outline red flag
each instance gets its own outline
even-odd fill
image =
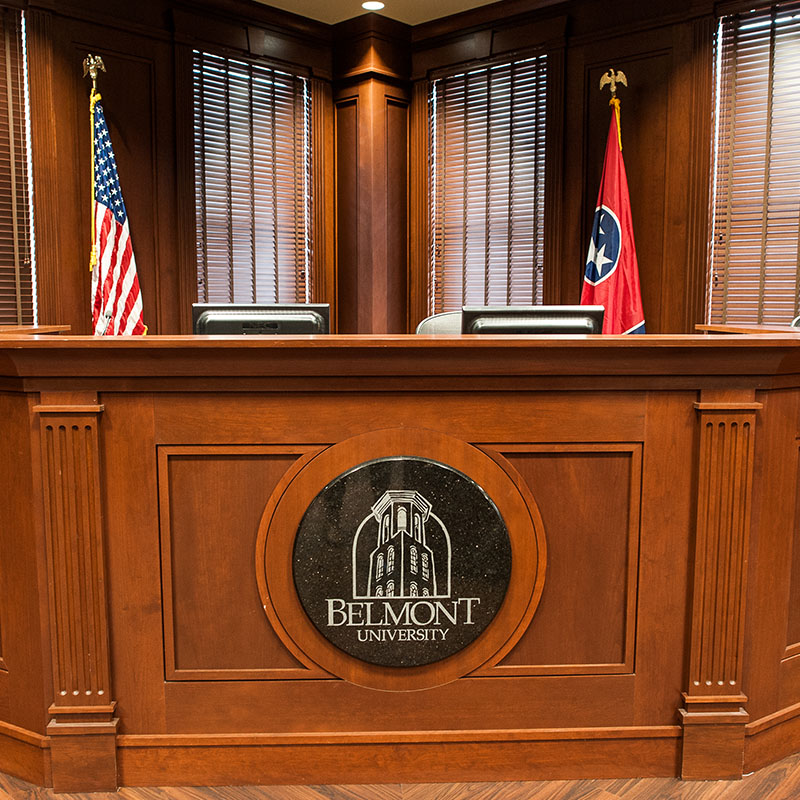
[[[613,109],[606,148],[600,189],[594,219],[580,304],[603,305],[605,309],[603,332],[611,334],[644,333],[645,329],[627,179],[622,154],[619,120],[619,102],[615,97],[612,101]]]
[[[93,89],[91,99],[91,111],[93,131],[93,200],[92,287],[93,334],[98,335],[145,334],[147,329],[143,322],[142,301],[130,236],[128,220],[118,178],[114,155],[99,95]]]

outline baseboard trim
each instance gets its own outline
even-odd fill
[[[0,771],[16,776],[31,783],[43,786],[52,785],[49,737],[29,731],[6,722],[0,722]]]
[[[268,735],[211,735],[119,736],[117,753],[120,783],[127,786],[162,785],[310,784],[385,783],[389,775],[393,783],[571,779],[582,778],[664,777],[678,775],[681,749],[681,731],[678,725],[648,728],[594,728],[565,730],[434,732]]]

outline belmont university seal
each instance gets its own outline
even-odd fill
[[[294,545],[293,568],[295,586],[305,612],[320,633],[340,650],[360,660],[383,666],[418,666],[444,659],[469,645],[485,630],[503,603],[511,572],[511,548],[505,524],[495,504],[478,484],[462,473],[442,463],[418,457],[390,457],[362,463],[332,480],[312,501],[300,523]]]

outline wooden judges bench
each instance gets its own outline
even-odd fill
[[[0,561],[0,770],[64,791],[87,791],[129,785],[455,781],[629,776],[737,777],[800,749],[800,549],[798,537],[800,342],[780,336],[504,337],[339,336],[253,339],[178,337],[108,340],[65,336],[5,336],[0,342],[0,420],[3,444]],[[282,611],[289,599],[266,595],[259,561],[274,536],[291,542],[292,531],[269,528],[268,519],[294,484],[334,446],[340,454],[366,440],[386,443],[390,454],[430,441],[468,473],[470,457],[501,471],[526,501],[540,542],[536,590],[510,592],[505,606],[520,610],[499,634],[490,626],[471,651],[408,672],[365,664],[343,680],[336,659]],[[530,578],[517,560],[513,580],[523,587]],[[528,545],[509,524],[514,548]]]

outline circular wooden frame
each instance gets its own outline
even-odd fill
[[[259,591],[267,616],[280,639],[299,661],[315,671],[320,668],[349,682],[371,688],[397,691],[423,689],[443,684],[496,663],[509,652],[529,624],[541,596],[545,575],[546,549],[543,525],[536,504],[524,480],[501,455],[488,453],[465,442],[432,430],[403,428],[372,431],[335,444],[301,462],[288,472],[270,497],[261,520],[256,549],[256,569]],[[492,498],[508,529],[512,559],[511,574],[505,599],[491,623],[477,639],[458,652],[442,660],[418,667],[388,667],[371,664],[352,657],[326,640],[305,613],[295,589],[292,564],[295,535],[309,504],[330,481],[353,467],[373,459],[398,456],[421,457],[446,464],[470,477]]]

